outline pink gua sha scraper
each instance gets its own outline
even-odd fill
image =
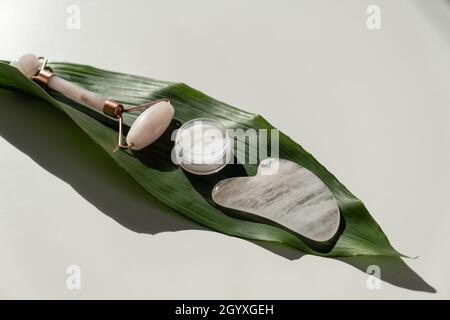
[[[328,242],[339,232],[340,214],[338,203],[330,190],[315,174],[296,163],[288,160],[275,158],[268,158],[260,162],[256,176],[247,177],[236,177],[223,180],[216,184],[212,192],[212,198],[215,203],[223,207],[243,212],[246,218],[260,218],[273,222],[310,240],[317,242]]]
[[[168,127],[174,115],[174,109],[168,99],[163,99],[154,101],[138,106],[126,108],[121,104],[115,101],[107,99],[74,84],[56,75],[52,71],[47,65],[47,59],[42,57],[38,57],[32,54],[25,54],[10,63],[17,68],[27,77],[42,86],[48,87],[56,91],[81,104],[86,105],[107,115],[119,121],[119,129],[118,148],[138,150],[145,148],[159,138]],[[140,109],[147,109],[139,115],[132,125],[126,137],[126,145],[122,141],[123,121],[122,117],[123,113]]]

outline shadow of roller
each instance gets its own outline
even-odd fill
[[[160,203],[136,183],[125,171],[121,169],[103,152],[95,144],[70,118],[45,101],[22,93],[0,88],[0,136],[26,154],[43,168],[71,185],[75,191],[105,214],[132,231],[140,233],[155,234],[162,232],[186,230],[209,230]],[[433,293],[437,291],[428,284],[400,258],[362,256],[347,258],[334,258],[339,261],[351,265],[365,273],[369,265],[378,265],[381,269],[381,280],[406,289]],[[255,244],[289,260],[297,260],[306,254],[283,244],[261,241],[250,241]],[[140,155],[143,159],[147,157],[145,153]]]

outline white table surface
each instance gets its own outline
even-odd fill
[[[3,112],[8,104],[22,104],[32,98],[11,94],[1,103],[0,141],[0,298],[288,298],[450,298],[450,207],[448,182],[450,178],[450,3],[446,1],[360,1],[259,1],[109,1],[34,1],[2,0],[0,13],[0,59],[10,59],[27,52],[48,56],[50,60],[83,63],[107,69],[186,83],[214,97],[251,112],[259,113],[306,148],[362,200],[398,250],[420,258],[407,260],[363,258],[326,259],[283,248],[265,248],[260,245],[207,230],[152,201],[124,172],[114,172],[114,164],[90,143],[78,144],[86,137],[61,114],[44,103],[36,110]],[[367,289],[365,267],[379,264],[383,281],[379,290]],[[366,9],[371,3],[381,7],[381,30],[368,30]],[[81,267],[81,290],[68,290],[66,269],[70,264]],[[66,9],[72,3],[81,9],[81,30],[68,30]]]

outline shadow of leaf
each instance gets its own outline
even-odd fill
[[[377,265],[381,271],[380,279],[395,286],[411,290],[432,293],[437,293],[436,289],[430,285],[404,262],[401,258],[397,257],[373,256],[357,256],[353,257],[326,258],[337,260],[352,266],[364,273],[371,274],[367,272],[369,266]],[[251,241],[256,244],[278,255],[290,260],[298,260],[306,254],[283,244],[259,241]]]
[[[358,256],[354,257],[336,258],[338,260],[353,266],[366,274],[369,266],[375,265],[379,267],[381,271],[381,280],[385,281],[396,286],[412,290],[433,293],[437,292],[435,288],[434,288],[425,281],[414,271],[399,257],[368,256]]]
[[[121,169],[67,116],[43,100],[5,89],[0,88],[0,135],[18,149],[25,153],[43,168],[71,185],[79,194],[105,214],[133,232],[155,234],[160,232],[186,230],[208,230],[160,203],[135,182],[125,171]],[[437,292],[399,258],[363,256],[336,259],[353,266],[365,273],[369,265],[379,265],[382,271],[382,280],[406,289],[428,292]],[[278,255],[291,260],[299,259],[306,254],[298,250],[282,244],[260,241],[250,241]]]
[[[207,230],[196,223],[168,208],[155,199],[99,149],[95,144],[70,118],[43,100],[0,88],[0,111],[2,115],[0,119],[0,135],[17,148],[26,154],[42,167],[56,176],[70,184],[81,196],[107,215],[126,227],[136,232],[153,234],[164,231],[173,231],[190,229]]]

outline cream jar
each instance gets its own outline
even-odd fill
[[[219,171],[229,163],[232,155],[232,143],[225,127],[219,122],[205,118],[199,118],[188,121],[179,128],[176,135],[174,148],[176,161],[183,169],[193,174],[200,175],[208,175]]]

